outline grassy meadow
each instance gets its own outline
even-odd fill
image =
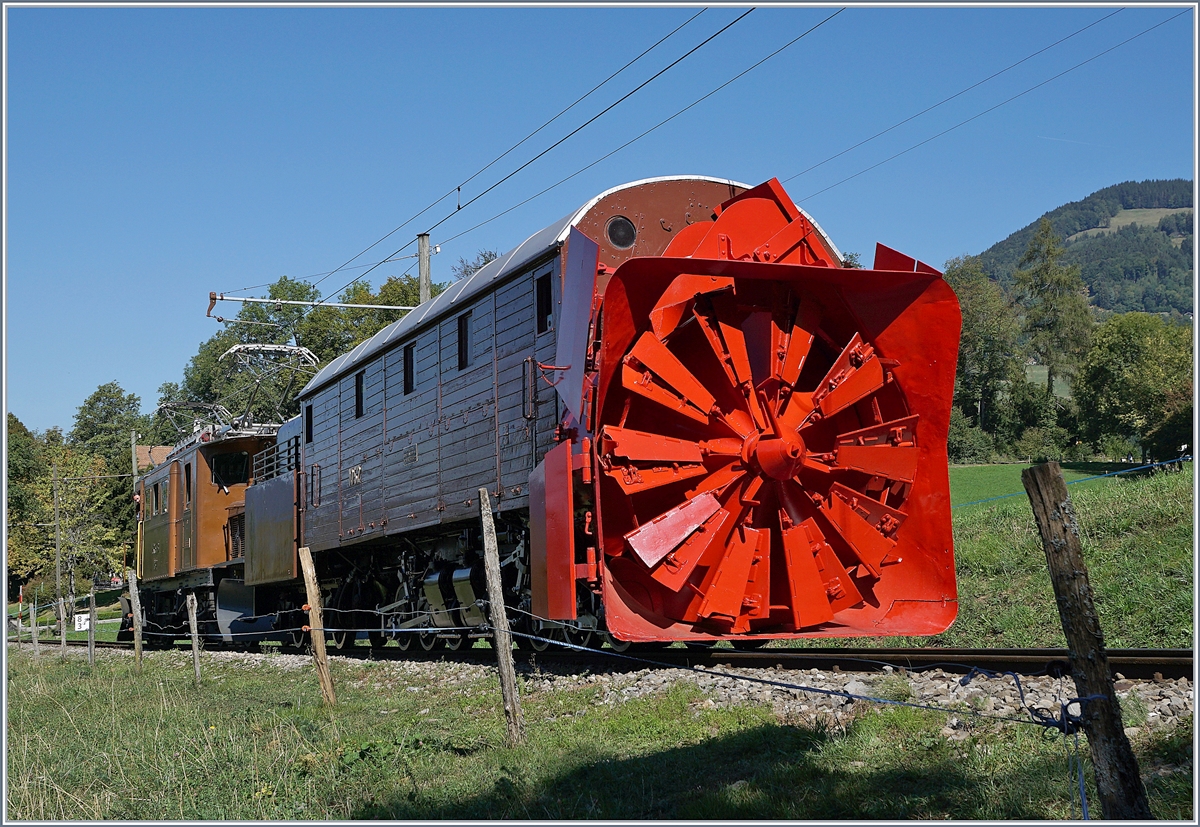
[[[10,651],[8,669],[7,819],[78,820],[585,819],[1063,819],[1079,817],[1078,791],[1060,736],[1027,724],[972,721],[963,738],[946,737],[947,713],[892,707],[858,708],[854,719],[825,727],[788,722],[762,703],[713,708],[701,689],[686,683],[612,705],[600,704],[595,683],[547,689],[536,670],[523,669],[519,677],[528,741],[513,749],[504,742],[504,720],[495,673],[478,671],[458,680],[339,659],[331,664],[339,701],[333,712],[322,706],[313,670],[205,657],[203,685],[196,689],[186,652],[150,653],[139,678],[128,653],[102,652],[93,668],[83,658]],[[1191,719],[1172,731],[1148,730],[1134,741],[1156,815],[1163,818],[1191,818]]]
[[[377,664],[335,659],[332,668],[340,703],[334,712],[323,708],[312,668],[281,671],[268,653],[258,665],[205,655],[203,685],[196,689],[187,652],[150,652],[142,677],[134,676],[130,654],[100,650],[94,667],[77,650],[64,661],[48,646],[39,659],[9,646],[7,677],[7,818],[18,820],[122,820],[539,819],[1078,819],[1078,795],[1060,736],[1024,724],[972,724],[965,739],[948,738],[946,713],[887,707],[866,709],[838,726],[814,727],[781,718],[764,703],[713,709],[700,689],[685,684],[613,706],[598,705],[595,685],[552,690],[524,665],[520,676],[528,743],[508,748],[495,675],[454,682],[416,671],[396,676]],[[1190,463],[1181,472],[1097,479],[1071,486],[1106,644],[1111,647],[1190,647],[1193,639],[1193,483]],[[1020,480],[1021,465],[953,468],[951,479],[959,600],[957,623],[936,638],[876,638],[877,645],[1064,646],[1040,541]],[[1144,730],[1133,740],[1157,817],[1192,819],[1192,719],[1175,731]],[[1108,470],[1103,467],[1067,468],[1068,481]],[[1021,492],[1016,496],[971,505],[976,500]]]

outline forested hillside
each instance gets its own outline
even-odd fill
[[[1062,264],[1078,264],[1094,306],[1118,312],[1191,313],[1194,305],[1192,267],[1194,248],[1192,181],[1178,179],[1164,181],[1127,182],[1102,189],[1082,200],[1067,204],[1045,214],[1056,234],[1065,240]],[[1013,285],[1013,271],[1034,235],[1038,222],[1032,223],[979,255],[985,271],[1008,289]],[[1133,210],[1171,210],[1154,220],[1141,224],[1128,222],[1123,214]],[[1100,229],[1108,232],[1085,232]]]

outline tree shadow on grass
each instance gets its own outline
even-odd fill
[[[452,802],[426,800],[415,792],[362,806],[352,817],[356,819],[611,819],[649,820],[672,819],[841,819],[972,818],[1045,819],[1048,813],[1037,803],[1044,796],[1029,790],[1025,779],[1061,779],[1062,764],[1035,756],[1006,776],[970,770],[943,738],[916,747],[912,766],[875,768],[821,755],[835,740],[821,729],[778,725],[765,725],[644,756],[580,761],[545,779],[528,780],[533,771],[522,771],[518,752],[489,792]]]

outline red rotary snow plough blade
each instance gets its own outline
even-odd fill
[[[844,269],[815,227],[773,180],[725,203],[714,222],[690,225],[661,256],[630,259],[614,273],[604,293],[599,365],[593,408],[596,512],[601,533],[603,597],[608,631],[626,640],[935,634],[955,619],[956,602],[946,444],[961,320],[956,296],[936,270],[880,245],[873,270]]]

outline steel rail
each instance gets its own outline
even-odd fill
[[[992,649],[948,648],[771,648],[749,651],[727,649],[655,648],[635,645],[626,653],[631,659],[615,659],[604,651],[551,648],[535,655],[543,660],[611,665],[622,668],[642,668],[647,661],[679,666],[720,665],[743,668],[769,668],[777,666],[788,670],[817,670],[861,673],[883,671],[885,666],[913,672],[940,667],[945,672],[962,674],[974,669],[1030,675],[1069,675],[1069,650],[1056,648]],[[1111,673],[1132,679],[1165,679],[1193,678],[1193,649],[1111,649],[1107,651]],[[330,655],[395,660],[403,659],[426,660],[450,657],[491,662],[495,658],[489,647],[430,651],[386,647],[379,649],[357,646],[331,651]],[[130,648],[128,642],[96,641],[98,648]],[[86,641],[67,641],[69,646],[86,646]],[[207,641],[206,648],[222,648],[220,643]]]

